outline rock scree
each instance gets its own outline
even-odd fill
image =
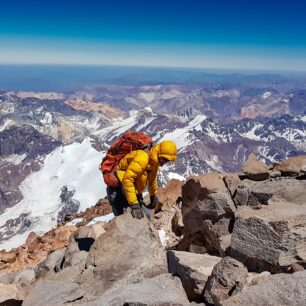
[[[185,182],[170,181],[166,187],[159,190],[159,203],[152,223],[146,218],[139,220],[133,218],[129,209],[122,215],[106,222],[92,222],[96,217],[110,213],[111,209],[105,198],[84,212],[65,215],[56,228],[41,236],[31,232],[25,244],[10,251],[0,251],[0,305],[88,305],[148,305],[152,306],[179,305],[214,305],[221,306],[242,305],[295,306],[306,305],[306,197],[305,156],[300,156],[289,159],[281,163],[268,166],[253,155],[247,159],[242,173],[209,173],[188,178]]]

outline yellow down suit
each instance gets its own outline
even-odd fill
[[[157,188],[157,174],[159,167],[158,157],[169,159],[168,160],[173,162],[176,158],[176,147],[174,143],[170,141],[164,141],[161,143],[156,145],[149,151],[139,150],[132,151],[121,160],[116,170],[116,175],[121,183],[127,200],[129,205],[138,204],[137,194],[142,193],[148,184],[148,191],[151,196],[155,195]]]

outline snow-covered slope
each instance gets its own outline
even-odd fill
[[[59,147],[45,158],[43,166],[38,172],[34,172],[25,179],[20,187],[24,199],[12,208],[8,208],[4,213],[0,215],[0,233],[8,232],[4,238],[11,238],[0,242],[0,248],[10,248],[23,243],[31,231],[41,234],[49,230],[57,225],[58,215],[65,204],[61,201],[62,187],[67,186],[68,191],[74,191],[72,198],[76,203],[79,203],[79,210],[83,210],[91,206],[101,198],[105,196],[105,187],[98,166],[101,160],[102,153],[95,150],[91,145],[90,139],[86,138],[82,143],[75,143],[63,147]],[[10,230],[18,234],[10,237]]]

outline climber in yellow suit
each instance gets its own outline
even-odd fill
[[[124,208],[130,206],[133,217],[139,219],[145,217],[141,208],[143,202],[142,193],[147,185],[150,196],[150,203],[149,208],[155,208],[158,201],[156,195],[157,187],[157,174],[159,167],[164,165],[165,163],[176,160],[176,146],[174,142],[170,141],[164,141],[148,150],[136,150],[129,153],[121,160],[116,170],[116,175],[122,186],[115,188],[108,187],[107,193],[110,204],[112,205],[114,214],[119,215],[123,213]]]

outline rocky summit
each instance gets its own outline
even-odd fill
[[[154,216],[147,211],[148,217],[140,220],[133,219],[129,210],[119,217],[113,218],[108,202],[103,199],[82,213],[70,213],[58,220],[58,227],[40,236],[33,232],[29,234],[26,243],[10,251],[0,251],[0,305],[48,306],[61,305],[156,305],[220,305],[224,306],[267,305],[299,306],[306,305],[306,160],[304,156],[298,156],[270,166],[266,165],[251,154],[243,166],[243,172],[231,173],[211,173],[190,177],[185,181],[171,180],[166,187],[158,189],[159,203]]]

